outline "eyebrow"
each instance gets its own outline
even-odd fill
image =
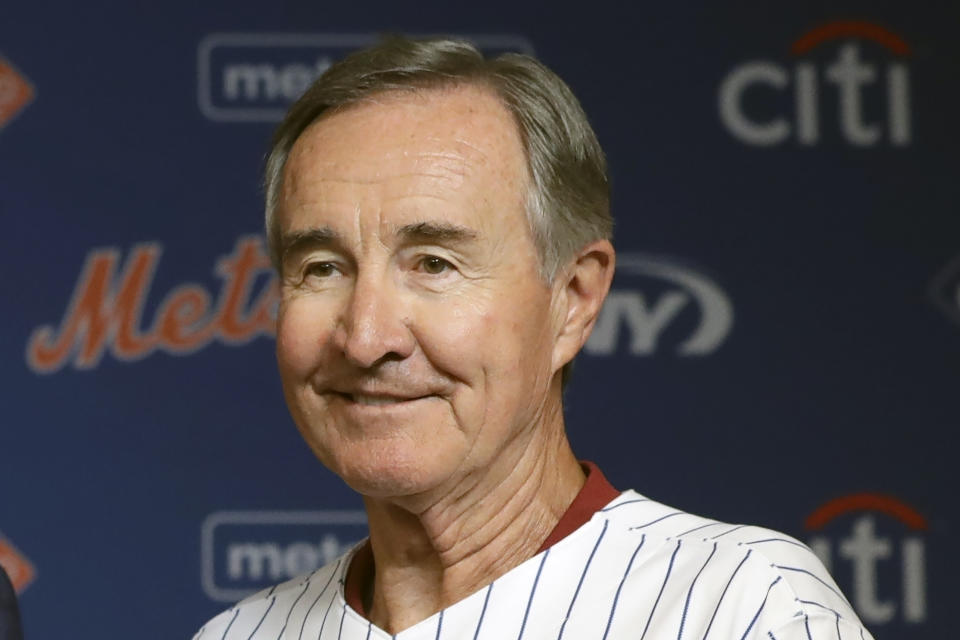
[[[321,227],[284,233],[281,240],[281,260],[291,253],[303,251],[312,248],[326,247],[338,244],[342,241],[341,235],[327,227]]]
[[[436,222],[421,222],[401,226],[396,235],[406,242],[434,242],[465,243],[476,239],[479,234],[475,231],[466,227],[453,224]]]
[[[440,222],[420,222],[401,226],[395,235],[406,243],[431,242],[441,242],[460,244],[474,240],[480,235],[475,231],[463,226]],[[319,227],[285,233],[281,240],[281,260],[290,254],[313,249],[340,245],[344,242],[341,235],[329,227]]]

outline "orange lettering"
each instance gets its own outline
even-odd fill
[[[157,332],[162,345],[167,349],[174,352],[189,352],[204,346],[211,340],[213,327],[212,322],[200,327],[200,321],[204,319],[210,307],[210,295],[199,285],[185,285],[173,291],[158,311]]]
[[[257,273],[271,268],[271,262],[262,249],[262,239],[258,237],[246,237],[237,241],[233,254],[225,257],[218,262],[216,271],[224,280],[224,288],[221,300],[220,313],[217,323],[220,335],[226,342],[236,342],[248,340],[256,335],[259,329],[257,316],[251,313],[244,317],[244,312],[248,302],[253,282]]]
[[[217,309],[211,313],[211,295],[203,286],[192,283],[183,284],[171,291],[159,306],[154,323],[148,332],[141,333],[142,310],[150,289],[161,248],[158,243],[146,243],[134,247],[121,273],[117,274],[120,252],[113,248],[92,251],[88,256],[58,331],[53,325],[38,326],[28,340],[26,357],[29,368],[39,373],[54,372],[71,361],[76,368],[91,368],[97,364],[108,347],[117,359],[130,360],[145,356],[159,348],[173,354],[183,354],[204,347],[215,338],[229,344],[245,342],[259,335],[273,335],[279,290],[260,237],[249,236],[238,239],[233,252],[218,261],[215,271],[224,280]],[[262,282],[256,298],[250,302],[252,288]]]
[[[27,364],[35,371],[43,373],[52,372],[64,366],[71,354],[75,353],[73,364],[79,368],[90,368],[98,363],[106,346],[111,343],[115,355],[122,359],[131,359],[145,355],[154,347],[154,341],[148,336],[140,336],[138,328],[143,307],[161,248],[155,243],[148,243],[135,248],[126,265],[118,288],[115,283],[115,273],[119,252],[113,249],[97,250],[89,255],[57,334],[54,328],[48,325],[37,328],[30,337],[27,347]]]
[[[275,274],[253,306],[251,317],[259,331],[263,334],[273,336],[276,330],[276,309],[280,299],[280,291],[278,282]]]

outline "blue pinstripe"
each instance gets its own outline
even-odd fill
[[[288,611],[284,624],[279,633],[276,640],[281,640],[289,622],[292,612],[296,605],[309,588],[310,581],[309,578],[306,582],[303,590],[300,594],[295,600]]]
[[[221,640],[225,639],[229,630],[238,616],[239,612],[239,608],[237,608],[234,613],[233,617],[232,617],[230,622],[225,629],[223,635],[221,636]]]
[[[775,636],[771,633],[773,632],[768,631],[767,634],[771,639],[772,640],[776,640]]]
[[[369,640],[371,634],[372,628],[372,621],[368,621],[368,626],[367,633],[365,637],[365,640]]]
[[[728,581],[717,603],[716,607],[703,637],[703,640],[705,640],[711,628],[724,597],[729,587],[737,573],[752,553],[752,550],[748,550],[748,552],[740,562]]]
[[[837,611],[830,607],[826,606],[814,601],[800,600],[798,601],[803,604],[813,605],[821,608],[831,612],[838,616],[841,615]]]
[[[661,517],[642,525],[631,527],[629,527],[629,530],[636,530],[644,528],[652,525],[674,516],[679,515],[685,515],[684,512],[678,511]]]
[[[682,537],[688,534],[701,529],[722,524],[724,523],[716,522],[711,522],[695,527],[675,536],[678,537]]]
[[[276,596],[273,596],[268,607],[259,621],[252,631],[247,640],[251,640],[257,631],[260,627],[274,605],[276,601]],[[271,588],[271,592],[273,591]]]
[[[641,503],[650,501],[650,499],[645,498],[641,499],[636,499],[630,500],[620,503],[606,507],[600,510],[602,512],[607,512],[628,504]]]
[[[485,596],[484,602],[474,635],[474,640],[477,640],[480,630],[485,614],[491,591],[494,583],[492,583],[487,587],[487,592]]]
[[[681,544],[681,540],[677,540],[677,545],[671,557],[663,583],[649,615],[641,640],[645,637],[648,630],[657,607],[661,599],[674,564],[675,559],[679,551]]]
[[[557,640],[561,640],[567,622],[570,617],[574,604],[576,601],[588,570],[596,552],[606,532],[609,525],[609,520],[605,520],[603,528],[588,558],[585,566],[582,572],[574,594],[561,627]]]
[[[437,630],[435,640],[439,640],[441,632],[443,617],[444,611],[442,608],[439,614]]]
[[[334,600],[332,597],[328,603],[328,606],[323,618],[320,629],[318,633],[318,640],[322,635],[323,630]]]
[[[805,615],[804,618],[804,622],[808,640],[812,640],[812,638],[809,626],[809,616]]]
[[[741,638],[741,640],[745,640],[749,632],[758,619],[767,601],[772,588],[783,578],[779,575],[769,586],[765,596],[759,608]]]
[[[691,583],[688,591],[681,619],[681,622],[677,638],[681,640],[683,630],[691,599],[692,594],[695,584],[709,562],[716,552],[718,543],[714,542],[712,551]]]
[[[617,589],[603,637],[604,640],[606,639],[609,632],[622,588],[628,576],[633,563],[639,551],[643,546],[645,542],[645,534],[642,534],[640,543],[636,548],[632,555],[622,578]]]
[[[807,545],[795,541],[782,538],[768,538],[747,542],[743,544],[751,545],[764,543],[771,542],[782,542],[796,546],[804,549],[809,551]]]
[[[538,568],[526,608],[519,634],[517,640],[521,639],[523,635],[531,606],[538,584],[541,573],[550,551],[549,547],[545,552]]]
[[[838,640],[842,640],[840,629],[840,614],[836,612],[836,624],[837,634]]]
[[[346,615],[345,614],[347,604],[344,602],[341,614],[341,618],[337,636],[338,640],[340,640],[342,633],[343,626]]]
[[[847,605],[852,607],[850,604],[842,594],[817,575],[805,569],[793,567],[789,567],[780,565],[774,565],[774,567],[778,569],[803,573],[813,577],[825,586],[832,592],[843,600]]]
[[[735,531],[743,528],[748,525],[738,525],[724,532],[712,537],[711,539],[715,540],[720,537],[724,536]]]
[[[319,600],[324,594],[332,581],[337,572],[342,561],[342,557],[337,563],[330,575],[326,584],[308,609],[304,616],[300,632],[298,636],[298,640],[302,638],[306,622],[311,612]]]

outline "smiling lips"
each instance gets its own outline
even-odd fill
[[[336,395],[350,402],[363,406],[370,406],[374,407],[387,406],[413,401],[430,397],[430,394],[424,395],[409,395],[401,396],[380,394],[335,392]]]

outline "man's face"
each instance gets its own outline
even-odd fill
[[[411,495],[458,484],[519,456],[545,411],[556,410],[560,393],[553,393],[555,332],[560,323],[556,294],[538,275],[538,260],[523,207],[527,173],[521,141],[511,116],[493,95],[476,87],[377,95],[374,100],[324,118],[310,126],[294,145],[285,172],[278,217],[284,242],[277,353],[286,399],[301,433],[324,464],[364,495],[384,497]]]

